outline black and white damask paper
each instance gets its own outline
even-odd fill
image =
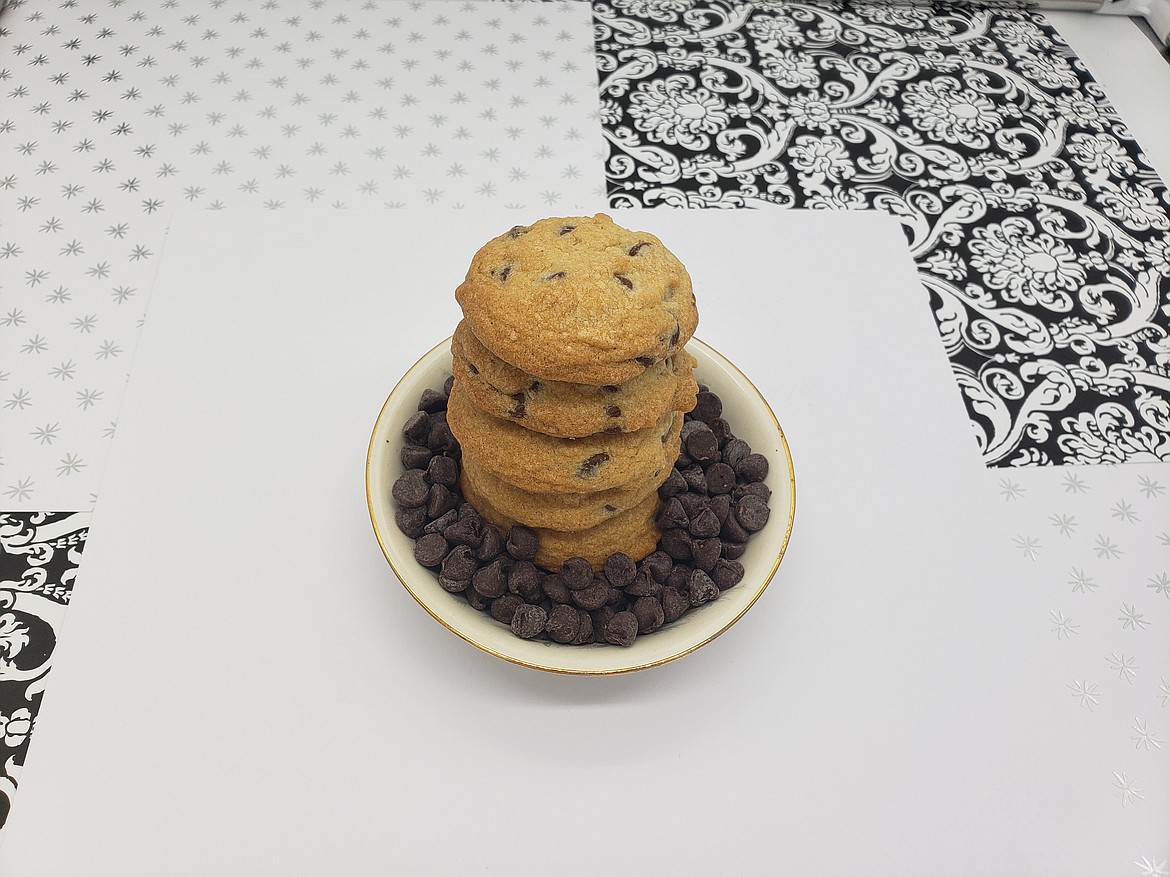
[[[1014,8],[910,7],[881,4],[649,0],[615,0],[593,5],[603,124],[608,141],[607,192],[611,206],[756,207],[886,210],[902,221],[986,464],[997,466],[1134,462],[1170,459],[1170,195],[1080,60],[1039,14]]]
[[[51,657],[57,639],[55,629],[64,617],[88,531],[85,514],[30,512],[26,513],[0,513],[0,826],[6,820],[39,709]]]

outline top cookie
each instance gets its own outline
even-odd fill
[[[597,386],[622,384],[683,347],[695,331],[698,315],[690,278],[683,264],[652,234],[625,230],[602,213],[592,217],[547,218],[529,226],[518,226],[486,243],[473,258],[466,278],[455,295],[474,334],[497,356],[535,377]]]

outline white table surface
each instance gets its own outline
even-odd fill
[[[394,581],[369,530],[361,468],[370,426],[395,378],[458,320],[451,292],[472,249],[516,217],[470,210],[443,219],[411,212],[343,215],[327,223],[289,215],[260,224],[241,216],[176,215],[94,524],[85,566],[0,860],[4,874],[378,873],[559,872],[765,873],[777,867],[800,872],[945,873],[1112,873],[1136,845],[1156,857],[1170,811],[1157,675],[1170,661],[1166,597],[1102,575],[1101,592],[1079,593],[1039,572],[1056,537],[1048,523],[1030,551],[1014,542],[1002,473],[984,469],[896,221],[871,213],[664,212],[622,218],[657,232],[690,264],[700,296],[702,337],[736,361],[772,402],[791,444],[799,486],[795,533],[775,583],[732,631],[690,657],[628,678],[579,679],[545,675],[484,656],[432,622]],[[1138,747],[1069,689],[1070,672],[1090,671],[1101,701],[1122,697],[1150,723],[1160,746]],[[1094,601],[1115,602],[1136,591],[1149,629],[1086,622],[1074,638],[1049,633],[1053,605],[1077,616]],[[1170,485],[1168,466],[1085,471],[1094,501],[1136,494],[1138,472]],[[1150,561],[1155,529],[1170,530],[1165,501],[1140,504],[1140,521],[1105,531]],[[1014,491],[1062,502],[1064,471],[1013,472]],[[1136,681],[1105,672],[1109,647],[1142,654]],[[1090,533],[1079,533],[1061,562],[1091,548]],[[1122,799],[1115,777],[1141,778]]]

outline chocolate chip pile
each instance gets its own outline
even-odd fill
[[[686,611],[714,600],[741,580],[745,570],[739,562],[751,534],[763,528],[769,517],[768,461],[730,431],[718,396],[703,387],[682,428],[682,446],[676,465],[658,492],[663,504],[656,521],[662,534],[656,551],[637,563],[622,552],[609,556],[598,573],[582,558],[568,558],[555,574],[536,567],[537,534],[517,524],[505,535],[485,521],[460,493],[460,449],[446,422],[446,407],[453,380],[448,379],[441,392],[429,388],[421,395],[416,413],[404,424],[401,459],[406,469],[392,487],[397,527],[415,541],[414,556],[420,564],[436,572],[440,586],[506,625],[521,639],[541,638],[572,646],[600,642],[623,646],[680,618]]]

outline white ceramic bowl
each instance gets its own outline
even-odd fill
[[[729,360],[695,338],[686,347],[698,361],[696,377],[722,398],[724,414],[734,433],[769,460],[770,470],[766,482],[772,491],[769,523],[752,537],[740,561],[746,570],[742,581],[712,602],[693,610],[652,634],[639,636],[629,648],[603,644],[570,647],[549,641],[520,639],[489,615],[475,610],[460,596],[444,592],[433,573],[416,562],[413,556],[414,541],[400,532],[395,523],[391,487],[403,470],[399,457],[402,425],[416,410],[420,394],[427,388],[439,389],[451,373],[449,338],[430,350],[400,380],[381,409],[371,437],[366,466],[367,499],[374,531],[391,568],[412,596],[434,619],[475,647],[503,659],[532,668],[559,673],[601,675],[622,673],[661,665],[696,650],[728,629],[752,606],[770,582],[783,557],[791,533],[795,509],[795,485],[792,462],[786,440],[773,412],[757,389]]]

